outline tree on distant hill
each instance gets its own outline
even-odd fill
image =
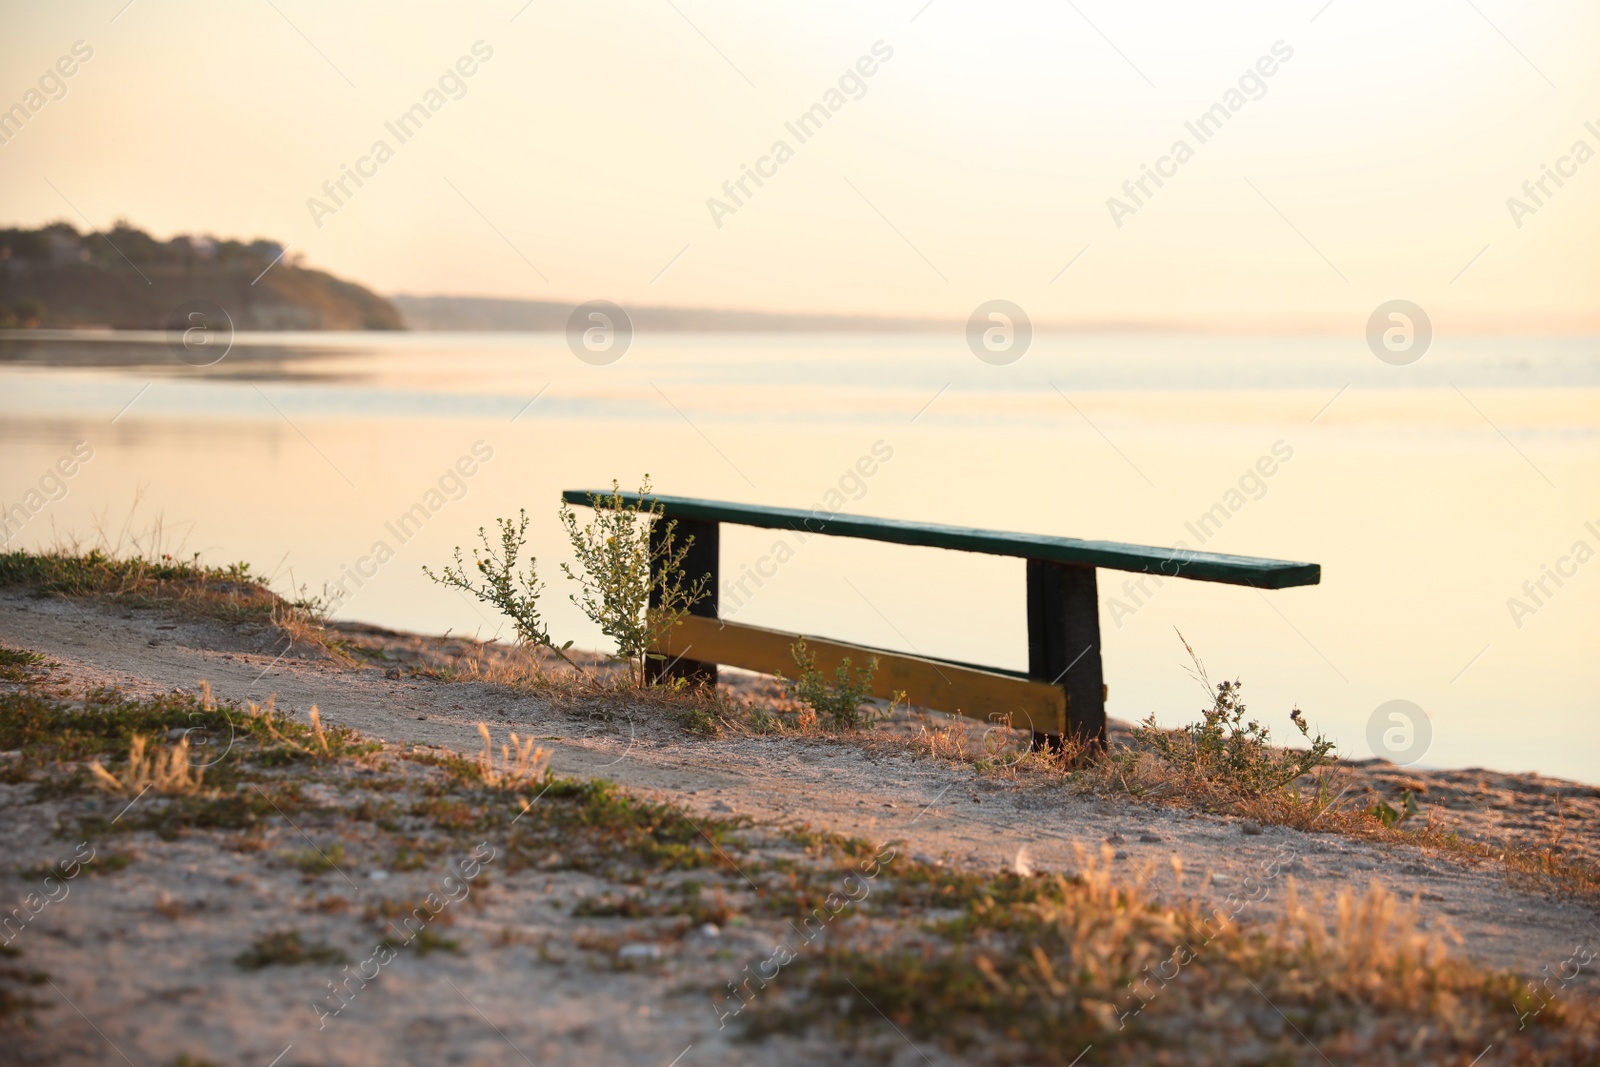
[[[185,303],[207,299],[226,310],[236,329],[404,329],[400,314],[390,302],[360,285],[305,267],[278,242],[260,237],[248,242],[205,235],[179,235],[163,242],[120,218],[109,231],[81,233],[69,222],[55,222],[35,230],[0,228],[0,328],[102,326],[136,329],[162,329]]]

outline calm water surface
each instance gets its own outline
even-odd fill
[[[1122,572],[1100,572],[1104,655],[1113,716],[1177,723],[1192,717],[1205,697],[1185,671],[1180,629],[1217,677],[1242,677],[1252,711],[1284,737],[1294,703],[1354,757],[1368,756],[1367,723],[1380,703],[1403,698],[1427,708],[1435,734],[1422,765],[1523,769],[1600,782],[1600,636],[1600,339],[1441,339],[1412,367],[1381,365],[1358,339],[1117,334],[1038,338],[1020,363],[998,368],[977,362],[957,337],[641,336],[618,364],[586,366],[554,335],[240,335],[225,360],[205,369],[179,363],[154,336],[24,338],[0,336],[0,501],[41,505],[11,536],[22,547],[164,527],[167,549],[249,561],[279,587],[338,596],[338,616],[427,632],[495,633],[502,622],[421,576],[496,517],[527,508],[554,633],[594,648],[603,640],[571,603],[557,565],[566,556],[555,514],[560,490],[651,477],[662,492],[1162,545],[1320,562],[1322,585],[1270,593],[1185,580],[1139,586]],[[733,528],[724,529],[724,614],[752,622],[1015,669],[1027,664],[1021,561]],[[81,441],[94,456],[59,485],[47,473]]]

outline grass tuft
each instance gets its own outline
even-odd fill
[[[45,657],[39,653],[0,646],[0,681],[23,683],[31,683],[40,677],[41,669],[46,667]]]
[[[299,931],[291,930],[270,932],[257,939],[252,946],[235,957],[234,962],[241,969],[256,970],[275,965],[289,966],[312,963],[329,964],[341,964],[347,962],[347,956],[342,951],[326,945],[305,943]]]
[[[162,795],[192,795],[199,792],[205,768],[192,765],[189,756],[188,736],[181,737],[176,745],[168,749],[158,745],[149,749],[147,736],[135,734],[131,740],[128,762],[120,777],[106,770],[98,760],[91,760],[88,765],[97,786],[111,793],[126,796],[138,796],[151,789]]]
[[[500,763],[496,765],[490,731],[485,723],[479,721],[478,728],[484,747],[478,756],[476,765],[479,780],[486,786],[499,789],[516,789],[545,777],[548,772],[548,763],[554,752],[541,746],[536,748],[534,738],[519,739],[515,731],[509,734],[510,746],[502,744]]]

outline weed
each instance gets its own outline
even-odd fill
[[[96,862],[91,869],[92,873],[105,873],[118,871],[123,869],[138,855],[134,851],[109,851],[102,856],[97,856]]]
[[[455,915],[449,911],[430,911],[423,900],[408,901],[392,898],[385,898],[366,906],[363,916],[370,921],[402,919],[409,916],[424,925],[431,923],[440,927],[448,927],[455,923]]]
[[[255,970],[275,965],[289,966],[309,963],[340,964],[347,962],[347,956],[341,950],[322,944],[306,944],[298,930],[270,932],[256,940],[251,947],[235,957],[234,962],[240,969]]]
[[[714,737],[720,734],[720,725],[717,719],[710,711],[700,704],[689,704],[680,711],[678,718],[679,725],[687,732],[704,737]]]
[[[861,705],[870,698],[872,681],[877,669],[877,660],[874,656],[863,669],[852,670],[851,660],[846,656],[835,671],[831,683],[817,665],[803,638],[791,646],[791,654],[799,669],[799,677],[790,687],[793,694],[836,730],[848,730],[860,727],[867,721],[861,711]]]
[[[580,529],[575,513],[563,501],[560,512],[579,570],[562,563],[562,570],[581,587],[571,598],[605,634],[616,641],[618,656],[633,662],[639,683],[644,684],[646,658],[660,655],[651,652],[696,602],[708,595],[706,575],[689,582],[682,567],[694,538],[676,543],[676,520],[662,519],[662,506],[651,497],[652,488],[647,474],[639,491],[642,502],[636,505],[625,500],[615,480],[611,496],[596,494],[590,499],[596,517]]]
[[[473,569],[484,578],[483,585],[473,581],[458,546],[454,551],[455,566],[448,566],[438,575],[424,565],[423,572],[434,582],[463,591],[502,612],[513,621],[519,645],[549,647],[570,664],[571,660],[565,654],[572,641],[556,646],[537,605],[544,586],[537,578],[536,558],[528,556],[525,574],[517,572],[518,558],[525,546],[528,520],[525,510],[519,510],[519,520],[497,519],[501,541],[498,555],[483,527],[478,528],[484,549],[473,548]]]
[[[284,859],[302,871],[309,880],[329,871],[338,870],[341,862],[345,860],[345,849],[342,843],[337,842],[324,849],[315,846],[282,854]]]
[[[606,781],[550,778],[539,800],[522,811],[509,813],[517,820],[508,845],[508,869],[541,864],[553,857],[554,865],[573,869],[638,871],[641,867],[663,871],[725,866],[731,863],[724,848],[731,832],[747,824],[737,820],[693,820],[677,808],[633,798]]]
[[[412,946],[419,956],[425,956],[435,951],[460,952],[460,940],[439,934],[432,926],[423,926],[408,937],[402,940],[389,936],[382,937],[379,943],[383,946],[397,951]],[[428,914],[425,909],[420,909],[424,915]]]
[[[1247,709],[1241,697],[1242,684],[1238,680],[1218,682],[1213,689],[1202,662],[1180,633],[1179,637],[1195,664],[1193,673],[1212,696],[1212,707],[1202,711],[1202,720],[1173,733],[1157,727],[1153,714],[1133,730],[1136,741],[1151,748],[1157,759],[1173,768],[1177,773],[1236,796],[1257,797],[1283,789],[1298,778],[1337,761],[1333,742],[1318,733],[1308,750],[1273,748],[1269,729],[1255,720],[1244,721]],[[1290,719],[1304,736],[1310,737],[1309,728],[1298,708],[1290,711]]]
[[[1388,828],[1398,827],[1420,811],[1413,792],[1409,789],[1404,791],[1399,809],[1382,800],[1376,802],[1366,813]]]
[[[419,930],[410,943],[415,949],[418,956],[426,956],[435,951],[447,951],[459,953],[461,945],[458,939],[447,937],[439,933],[430,926]]]
[[[639,895],[626,894],[615,896],[608,892],[597,898],[581,897],[573,907],[571,914],[575,917],[604,918],[640,918],[659,914],[659,910],[653,907]]]
[[[39,653],[0,646],[0,681],[24,683],[35,681],[40,675],[40,669],[45,663],[45,657]]]
[[[400,845],[387,865],[387,869],[398,872],[417,870],[427,868],[439,849],[435,847],[424,847]]]

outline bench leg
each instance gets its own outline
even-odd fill
[[[718,618],[719,602],[720,523],[713,521],[677,519],[674,534],[675,545],[681,547],[687,538],[692,537],[693,541],[684,559],[685,580],[691,583],[703,575],[708,576],[706,596],[690,608],[690,615]],[[680,657],[667,661],[647,658],[645,664],[646,683],[669,682],[678,678],[685,678],[693,685],[715,685],[718,677],[718,665]],[[658,519],[651,527],[651,548],[659,548],[667,520]],[[653,585],[650,597],[650,607],[657,607],[661,598]],[[658,577],[653,565],[652,579]]]
[[[1029,673],[1032,678],[1063,686],[1067,697],[1067,733],[1094,754],[1104,751],[1107,737],[1099,627],[1096,570],[1091,566],[1030,559],[1026,560],[1029,651]],[[1061,736],[1035,733],[1034,749],[1061,750]]]

